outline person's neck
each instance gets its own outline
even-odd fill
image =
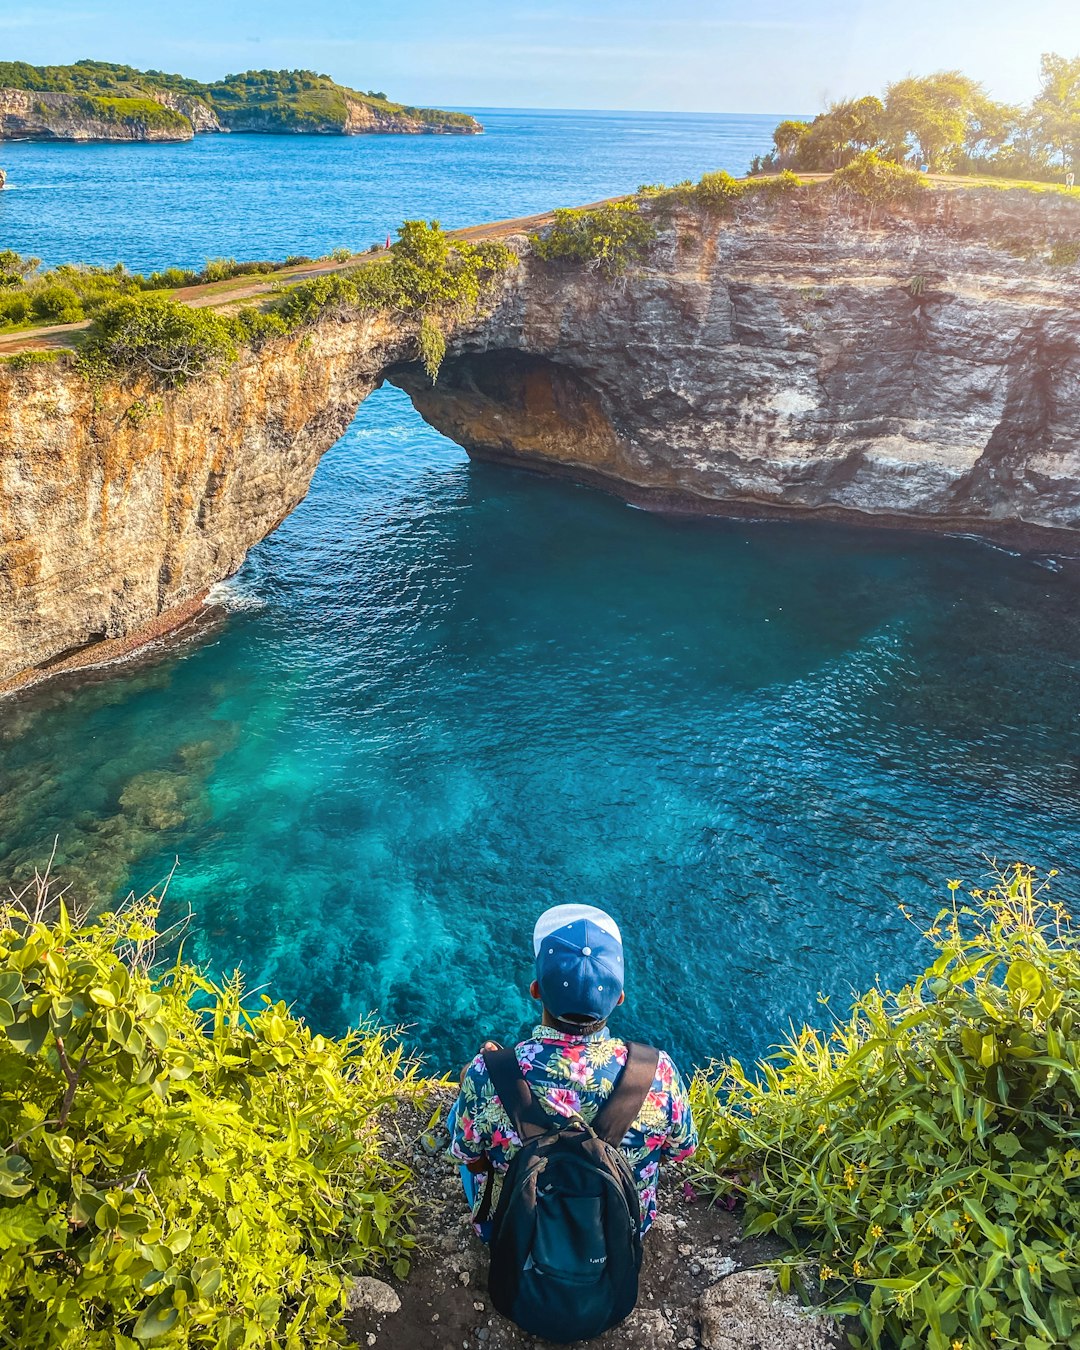
[[[597,1022],[579,1027],[568,1023],[559,1022],[545,1007],[542,1013],[541,1025],[546,1028],[555,1030],[561,1034],[579,1036],[583,1037],[594,1034],[603,1029],[607,1022]]]

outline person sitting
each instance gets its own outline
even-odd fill
[[[670,1056],[616,1037],[608,1030],[608,1016],[625,1001],[623,943],[619,927],[609,913],[590,905],[560,905],[543,912],[532,933],[535,971],[529,994],[542,1003],[542,1021],[511,1052],[489,1041],[462,1072],[459,1095],[448,1120],[450,1159],[458,1162],[477,1233],[492,1244],[491,1288],[494,1304],[528,1329],[560,1340],[597,1333],[625,1317],[636,1297],[640,1242],[655,1218],[660,1164],[690,1157],[698,1142],[686,1088]],[[620,1231],[603,1210],[622,1184],[634,1228],[631,1253],[612,1252],[610,1233]],[[620,1288],[596,1292],[591,1308],[581,1289],[582,1272],[556,1270],[562,1260],[592,1263]],[[594,1208],[563,1192],[576,1186],[583,1166],[612,1172],[616,1186],[580,1184]],[[525,1204],[508,1205],[498,1186],[503,1178],[507,1192],[524,1186]],[[573,1287],[575,1314],[569,1317],[559,1289]],[[532,1185],[513,1164],[520,1153],[532,1172]],[[555,1243],[561,1253],[541,1259],[537,1248]],[[536,1170],[547,1170],[543,1196],[537,1191]],[[573,1151],[578,1163],[559,1169]],[[509,1231],[526,1223],[525,1238]]]

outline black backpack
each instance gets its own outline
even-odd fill
[[[620,1145],[652,1087],[658,1063],[658,1051],[629,1042],[627,1061],[612,1091],[590,1126],[580,1116],[560,1117],[548,1112],[523,1078],[513,1048],[483,1052],[489,1078],[523,1145],[510,1162],[494,1217],[490,1247],[489,1291],[494,1307],[528,1333],[560,1343],[589,1339],[620,1323],[635,1307],[642,1254],[639,1195],[631,1169]],[[490,1180],[477,1219],[488,1218],[491,1189]]]

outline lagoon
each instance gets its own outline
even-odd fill
[[[167,896],[169,918],[192,912],[186,951],[220,971],[237,966],[331,1032],[375,1010],[445,1068],[488,1033],[504,1037],[528,1022],[528,935],[538,909],[558,901],[595,900],[616,912],[628,937],[630,976],[621,1027],[669,1045],[684,1062],[762,1053],[791,1020],[820,1019],[819,990],[841,1011],[851,988],[913,973],[922,943],[896,906],[932,915],[951,876],[979,880],[986,852],[1048,868],[1070,863],[1080,835],[1080,651],[1075,570],[1070,560],[1007,553],[974,540],[824,526],[652,516],[590,489],[477,463],[423,424],[401,392],[380,390],[320,467],[310,496],[221,591],[222,618],[199,637],[127,665],[45,686],[0,704],[0,878],[19,877],[58,842],[59,870],[98,901],[157,885],[179,859]],[[157,267],[216,255],[273,256],[369,243],[407,214],[437,215],[449,226],[582,201],[719,167],[742,171],[776,119],[478,112],[491,130],[484,138],[198,138],[188,146],[4,146],[12,190],[0,195],[0,244],[45,257]]]

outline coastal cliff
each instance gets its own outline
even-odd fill
[[[0,140],[16,140],[172,142],[191,140],[194,133],[193,124],[186,113],[175,105],[190,102],[179,99],[167,103],[165,98],[107,98],[88,95],[33,91],[0,87]]]
[[[186,77],[96,61],[79,61],[70,66],[38,67],[19,62],[0,62],[0,139],[62,140],[181,141],[198,134],[235,131],[274,134],[470,134],[482,131],[482,126],[468,114],[414,107],[392,102],[382,93],[362,93],[309,70],[249,71],[207,84]]]
[[[1074,539],[1080,520],[1080,202],[1064,195],[970,189],[928,192],[915,206],[890,213],[814,188],[752,199],[728,219],[685,208],[657,213],[657,239],[641,265],[614,279],[595,267],[543,262],[516,233],[522,264],[506,272],[484,313],[448,326],[446,359],[434,385],[421,368],[418,320],[335,309],[301,335],[282,337],[179,390],[158,390],[148,381],[91,383],[68,362],[0,365],[0,682],[11,686],[64,666],[113,656],[198,613],[207,593],[303,498],[319,457],[339,439],[359,404],[385,378],[405,388],[424,417],[475,455],[566,474],[660,506],[720,512],[805,514],[1002,535],[1052,529],[1049,540]]]
[[[701,510],[805,513],[1019,535],[1025,526],[1077,530],[1080,516],[1080,200],[1049,194],[969,189],[926,193],[916,205],[889,216],[811,189],[741,207],[737,222],[683,212],[661,234],[648,266],[608,284],[588,269],[534,264],[491,321],[459,343],[434,389],[412,369],[393,375],[428,421],[477,456],[559,469],[641,500]]]

